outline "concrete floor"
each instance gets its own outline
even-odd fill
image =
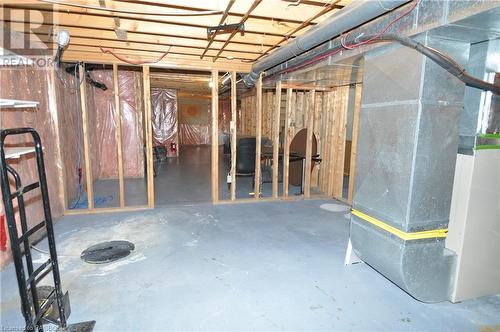
[[[187,204],[207,202],[211,202],[211,146],[181,146],[180,150],[180,154],[178,158],[168,158],[166,162],[156,163],[155,191],[155,199],[156,206],[169,206],[181,204]],[[230,192],[227,186],[226,178],[229,168],[229,159],[223,155],[222,146],[219,149],[219,200],[230,199]],[[248,194],[254,191],[252,185],[252,178],[248,177],[237,177],[237,186],[236,198],[248,198],[254,196]],[[264,183],[262,186],[262,197],[271,197],[272,189],[272,183]],[[289,193],[293,195],[300,193],[300,187],[294,186],[290,186]],[[279,184],[280,191],[283,184]]]
[[[416,301],[367,265],[361,264],[345,267],[343,263],[349,228],[347,212],[328,212],[318,207],[327,201],[311,200],[292,202],[257,203],[214,206],[207,204],[161,208],[133,213],[63,217],[55,226],[63,285],[70,292],[72,311],[70,322],[97,320],[95,331],[235,330],[309,330],[362,331],[479,331],[500,324],[500,296],[492,296],[456,304],[449,303],[427,304]],[[104,240],[131,240],[137,247],[132,255],[120,261],[103,265],[90,265],[80,261],[79,254],[88,246]],[[22,326],[13,264],[1,271],[1,324],[3,329]],[[43,254],[35,253],[36,263],[46,258]],[[38,247],[45,249],[45,243],[39,243]]]

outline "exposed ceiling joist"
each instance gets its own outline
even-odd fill
[[[230,0],[219,22],[218,26],[222,25],[225,21],[231,8],[235,1],[236,0]],[[209,41],[205,49],[201,55],[200,57],[202,60],[204,56],[213,42],[217,34],[215,32],[214,34],[210,36]]]
[[[244,24],[253,10],[255,10],[262,1],[263,0],[254,0],[254,1],[246,13],[242,18],[239,23],[240,24]],[[228,45],[232,38],[236,35],[238,31],[234,30],[227,39],[223,46],[222,46],[213,60],[215,62],[223,51],[226,46]]]
[[[250,67],[250,63],[279,47],[286,40],[300,35],[351,0],[276,0],[270,1],[252,0],[79,0],[4,0],[0,9],[0,15],[5,25],[12,29],[48,45],[51,50],[55,50],[54,37],[60,29],[66,29],[71,35],[70,43],[63,55],[63,60],[75,61],[77,56],[81,56],[80,61],[102,63],[106,60],[112,63],[121,63],[110,54],[103,54],[100,47],[108,49],[123,58],[134,58],[152,61],[169,50],[169,52],[161,62],[161,66],[171,67],[176,60],[190,68],[218,69],[244,71]],[[225,24],[229,25],[245,23],[245,34],[241,35],[234,30],[229,34],[216,33],[207,37],[207,28]],[[190,16],[186,14],[195,12],[196,16]],[[221,64],[212,65],[214,61]]]

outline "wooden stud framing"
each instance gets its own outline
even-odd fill
[[[309,104],[306,110],[307,120],[307,140],[305,160],[304,190],[304,197],[308,198],[310,197],[311,181],[312,149],[312,141],[314,129],[314,114],[315,94],[315,90],[312,90],[309,95]]]
[[[134,211],[150,209],[151,208],[147,205],[142,205],[138,206],[119,208],[103,208],[81,209],[77,209],[67,210],[67,208],[64,212],[64,215],[84,215],[102,213],[113,213]]]
[[[273,156],[272,191],[272,197],[277,198],[278,196],[278,188],[279,156],[279,144],[280,122],[281,100],[281,81],[278,81],[276,85],[275,104],[274,114],[273,119],[273,139]]]
[[[330,141],[330,163],[329,167],[328,188],[327,192],[329,196],[335,196],[334,194],[335,168],[336,152],[337,140],[338,116],[339,111],[338,108],[338,101],[340,93],[337,89],[333,94],[332,99],[331,123],[331,127],[330,134],[331,134]]]
[[[124,175],[123,162],[122,134],[121,114],[120,105],[119,85],[118,76],[118,68],[117,64],[113,64],[113,83],[114,87],[115,107],[116,138],[117,140],[117,164],[118,168],[119,190],[119,196],[120,206],[122,209],[125,205]]]
[[[285,124],[284,148],[283,165],[283,197],[288,197],[289,181],[289,157],[290,153],[291,131],[292,109],[292,94],[293,90],[290,88],[287,89],[286,101]]]
[[[94,208],[93,188],[93,184],[91,166],[90,154],[88,120],[86,98],[86,83],[84,79],[80,89],[81,107],[82,115],[82,119],[84,151],[84,155],[86,178],[86,185],[88,205],[89,210]],[[84,77],[85,75],[84,71],[82,66],[79,66],[79,77]]]
[[[359,129],[360,118],[361,106],[362,85],[357,83],[355,93],[354,113],[353,117],[352,138],[351,149],[350,164],[349,179],[348,196],[348,200],[349,204],[352,204],[353,198],[353,193],[355,177],[357,152]]]
[[[231,188],[231,199],[233,202],[236,198],[236,172],[237,134],[237,101],[236,72],[232,71],[231,74],[231,123],[230,127],[231,131]]]
[[[336,155],[337,155],[335,167],[335,182],[334,197],[337,198],[342,199],[343,192],[344,172],[345,151],[346,139],[347,112],[348,108],[348,104],[349,86],[344,86],[339,88],[340,96],[338,112],[339,120],[337,132],[338,134],[336,148],[337,146]]]
[[[146,155],[147,169],[147,177],[148,207],[153,208],[155,199],[154,192],[153,162],[152,130],[151,121],[152,116],[151,111],[151,100],[150,77],[150,70],[149,66],[143,66],[143,74],[144,96],[145,118],[146,149],[147,149]]]
[[[254,193],[257,200],[260,198],[260,188],[261,166],[261,147],[262,125],[262,72],[257,80],[256,89],[256,131],[255,129],[256,137],[256,147],[255,170],[255,184]]]
[[[212,202],[215,203],[218,201],[219,190],[218,188],[219,182],[218,157],[218,111],[218,70],[211,70],[212,88],[211,123],[211,190]]]
[[[315,101],[313,106],[314,112],[314,119],[313,132],[317,140],[317,153],[321,153],[322,141],[322,137],[320,133],[320,126],[322,122],[321,116],[321,112],[323,104],[323,92],[318,93],[316,92]],[[312,172],[311,185],[313,187],[318,187],[318,183],[319,169],[320,165],[316,162],[312,168]]]
[[[323,118],[324,128],[323,134],[322,151],[321,153],[322,159],[320,175],[321,175],[320,190],[324,193],[328,193],[329,180],[330,176],[331,168],[331,149],[332,127],[333,108],[332,104],[334,92],[330,92],[325,94],[325,102]]]

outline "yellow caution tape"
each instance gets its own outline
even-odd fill
[[[402,231],[379,220],[352,208],[352,214],[380,228],[390,233],[395,235],[404,240],[413,240],[433,238],[445,238],[447,235],[449,229],[440,229],[424,231],[416,232],[410,232],[410,233]]]

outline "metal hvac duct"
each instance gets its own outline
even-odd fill
[[[350,4],[332,15],[322,22],[312,28],[302,35],[289,42],[261,60],[253,64],[251,72],[243,77],[244,83],[248,86],[253,86],[262,71],[275,66],[308,50],[341,34],[367,22],[400,6],[410,1],[408,0],[380,0],[376,1],[370,0],[355,0]]]

